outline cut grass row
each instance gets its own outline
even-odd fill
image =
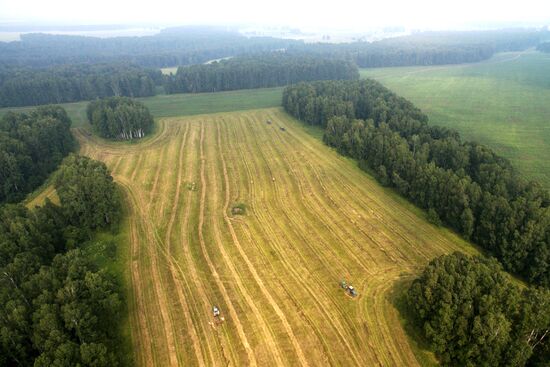
[[[139,365],[385,365],[408,366],[419,365],[418,348],[410,343],[402,327],[391,295],[395,286],[406,281],[433,257],[456,250],[474,253],[474,249],[450,232],[427,224],[422,213],[358,169],[353,161],[342,157],[311,136],[302,126],[279,109],[265,109],[177,118],[161,119],[157,135],[141,144],[128,145],[108,143],[77,131],[82,153],[106,162],[128,197],[129,222],[127,230],[129,245],[129,311],[135,359]],[[356,300],[348,298],[337,285],[343,277],[352,282],[361,294]],[[246,203],[247,209],[245,216],[231,216],[230,206],[238,202]],[[226,321],[215,327],[211,311],[213,305],[219,306]]]
[[[477,141],[491,147],[501,155],[510,159],[515,167],[528,178],[540,180],[546,187],[550,187],[550,92],[550,55],[531,51],[519,53],[507,53],[499,54],[485,62],[471,64],[425,67],[407,67],[368,69],[361,69],[362,77],[374,78],[398,94],[410,100],[429,115],[431,124],[447,126],[458,130],[465,139]]]

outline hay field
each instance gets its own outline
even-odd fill
[[[125,192],[128,213],[127,240],[130,325],[136,363],[141,366],[314,366],[331,365],[354,366],[419,366],[419,352],[405,333],[392,300],[396,289],[406,283],[433,257],[458,250],[474,253],[475,249],[448,231],[428,224],[422,213],[358,169],[355,163],[325,146],[279,108],[161,119],[155,136],[137,144],[109,143],[75,130],[83,154],[105,162]],[[358,289],[359,296],[353,299],[345,295],[338,283],[344,277]],[[212,312],[212,305],[218,305],[226,321],[216,325]],[[231,209],[237,202],[246,204],[245,215],[233,215]]]

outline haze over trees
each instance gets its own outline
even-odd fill
[[[375,42],[359,42],[332,44],[328,43],[310,44],[294,44],[289,47],[289,52],[316,54],[320,56],[331,57],[348,58],[356,62],[359,67],[374,67],[420,65],[433,65],[477,62],[490,58],[495,52],[520,51],[535,46],[542,40],[549,37],[549,32],[545,30],[533,30],[514,29],[510,30],[486,31],[424,32],[406,36],[390,38]]]
[[[209,64],[179,67],[176,74],[167,76],[165,83],[165,89],[167,93],[187,93],[210,92],[280,86],[296,83],[301,81],[324,80],[334,79],[338,80],[359,79],[358,67],[352,62],[340,59],[333,59],[319,58],[302,55],[289,55],[283,52],[274,52],[255,56],[237,57]]]
[[[27,194],[42,184],[49,174],[55,170],[65,156],[75,148],[75,141],[70,132],[71,122],[64,109],[58,106],[43,106],[28,114],[18,113],[7,113],[0,121],[0,204],[4,202],[15,202],[20,200]]]
[[[110,139],[129,140],[141,138],[151,132],[154,124],[153,118],[148,109],[140,102],[124,97],[112,97],[94,101],[89,104],[87,108],[87,117],[96,132],[102,137]]]
[[[427,124],[429,118],[408,101],[396,95],[374,80],[357,81],[332,81],[297,84],[286,88],[283,95],[283,105],[290,114],[307,123],[325,127],[324,141],[343,154],[357,159],[361,167],[376,174],[381,183],[393,187],[404,196],[431,213],[434,221],[441,220],[468,239],[481,246],[499,259],[506,270],[519,274],[533,284],[550,287],[550,194],[537,183],[524,180],[515,172],[509,162],[485,146],[471,142],[463,142],[456,131]]]
[[[99,269],[85,257],[79,247],[93,230],[108,228],[119,221],[120,208],[115,186],[104,164],[82,157],[72,156],[64,162],[56,183],[62,205],[57,206],[48,201],[44,206],[29,210],[21,205],[7,205],[0,208],[0,365],[71,366],[81,365],[94,366],[116,366],[120,360],[118,330],[122,302],[116,282],[105,272]]]
[[[550,359],[550,293],[549,289],[521,288],[512,282],[510,278],[496,261],[477,257],[471,258],[460,253],[438,257],[428,265],[418,279],[413,282],[407,293],[408,303],[424,335],[431,345],[443,366],[547,366]]]
[[[43,104],[71,102],[114,96],[142,97],[155,95],[155,82],[161,80],[161,74],[159,70],[145,69],[136,66],[125,64],[100,64],[96,65],[82,64],[73,64],[39,69],[26,68],[0,68],[0,107],[7,107],[37,105]]]
[[[160,33],[152,36],[100,38],[94,37],[57,35],[33,33],[20,35],[22,40],[13,42],[0,42],[0,64],[19,66],[41,67],[55,65],[62,65],[70,63],[105,63],[120,62],[131,63],[145,67],[162,67],[180,65],[200,64],[210,60],[231,56],[269,51],[287,48],[289,44],[302,42],[297,41],[264,37],[258,37],[248,38],[235,31],[224,28],[196,26],[179,27],[163,29]]]

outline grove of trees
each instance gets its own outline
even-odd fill
[[[119,221],[120,203],[116,187],[104,164],[84,157],[71,156],[63,164],[55,183],[61,202],[61,207],[48,202],[43,206],[30,210],[21,205],[8,204],[0,208],[0,365],[8,366],[117,366],[121,358],[118,326],[123,304],[117,283],[108,273],[97,268],[82,252],[79,245],[89,239],[92,231],[109,228]]]
[[[432,347],[443,366],[547,366],[550,359],[550,289],[522,287],[515,284],[496,261],[476,257],[472,258],[460,253],[455,253],[434,259],[425,269],[418,279],[413,282],[407,293],[408,305],[422,333]]]
[[[550,194],[539,183],[526,181],[517,174],[507,160],[499,156],[487,147],[473,142],[463,142],[456,131],[428,124],[428,117],[408,101],[396,95],[374,80],[357,81],[328,81],[297,84],[286,88],[283,95],[283,105],[290,114],[307,123],[325,127],[324,141],[343,154],[358,159],[361,168],[373,172],[382,183],[395,188],[398,192],[429,212],[434,223],[440,220],[499,259],[505,269],[522,276],[530,283],[550,287]]]
[[[152,131],[154,120],[148,109],[140,102],[124,97],[111,97],[90,102],[87,108],[87,117],[96,132],[101,136],[108,139],[129,140],[141,138]]]
[[[162,80],[160,70],[145,69],[127,64],[100,64],[96,65],[80,64],[74,64],[39,69],[6,67],[0,70],[0,107],[8,107],[38,105],[44,104],[72,102],[112,96],[144,97],[155,95],[155,83]]]
[[[55,170],[66,155],[74,149],[75,141],[70,131],[71,122],[64,109],[58,106],[46,106],[40,107],[28,114],[8,112],[0,121],[0,204],[7,202],[15,202],[20,200],[27,194],[42,184],[49,174]]]
[[[357,67],[354,63],[340,59],[317,58],[303,55],[289,55],[284,52],[271,52],[273,53],[243,57],[237,57],[208,64],[179,67],[176,74],[167,76],[165,82],[165,89],[167,93],[185,93],[212,92],[241,89],[247,89],[280,86],[296,83],[302,81],[325,80],[334,79],[339,80],[358,79],[359,75]]]

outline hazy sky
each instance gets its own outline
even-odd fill
[[[0,0],[0,21],[37,21],[96,24],[101,23],[113,24],[130,23],[215,24],[251,23],[271,25],[285,25],[307,27],[345,28],[358,30],[389,25],[401,25],[409,27],[436,28],[456,28],[460,26],[483,23],[520,22],[546,23],[550,21],[550,0],[390,0],[346,0],[334,1],[312,0],[274,0],[270,1],[250,0],[156,0],[150,1],[138,0]]]

